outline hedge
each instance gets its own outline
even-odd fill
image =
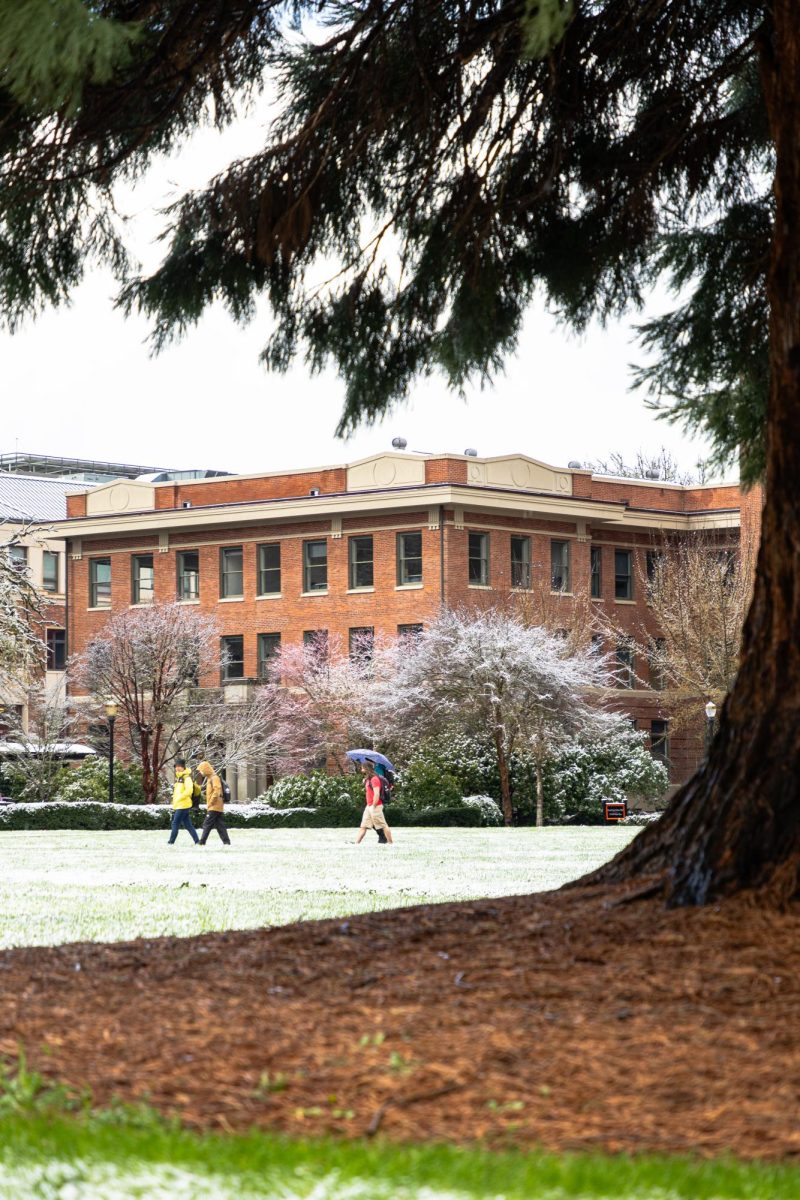
[[[73,829],[106,831],[119,830],[168,830],[173,810],[167,805],[140,806],[91,801],[16,804],[0,807],[0,831],[49,830]],[[274,809],[260,804],[229,805],[224,812],[228,828],[304,828],[357,827],[363,809]],[[479,810],[466,808],[445,808],[416,812],[394,805],[387,807],[386,815],[390,825],[405,826],[481,826],[483,822]],[[192,809],[194,825],[202,825],[206,809]]]

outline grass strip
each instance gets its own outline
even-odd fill
[[[295,1140],[254,1131],[246,1134],[196,1133],[166,1121],[152,1111],[121,1109],[76,1115],[6,1113],[0,1120],[0,1197],[40,1200],[127,1200],[147,1196],[149,1200],[176,1200],[184,1195],[196,1200],[260,1200],[484,1200],[795,1200],[800,1193],[800,1169],[783,1165],[669,1158],[503,1152],[438,1145],[395,1145],[378,1141]]]

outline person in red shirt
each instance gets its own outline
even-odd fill
[[[366,804],[355,844],[360,844],[369,829],[377,831],[383,830],[389,844],[393,843],[392,833],[386,821],[383,804],[381,779],[375,772],[373,764],[369,763],[361,763],[361,772],[365,777]]]

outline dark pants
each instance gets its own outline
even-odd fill
[[[177,809],[173,811],[170,836],[168,845],[174,843],[181,828],[185,828],[190,834],[195,843],[199,841],[197,833],[191,819],[191,809]]]
[[[223,813],[218,811],[209,811],[206,815],[200,839],[201,844],[205,844],[211,831],[216,829],[223,843],[227,845],[231,844],[227,829],[225,823]]]

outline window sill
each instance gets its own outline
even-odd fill
[[[491,584],[481,584],[469,583],[467,588],[474,590],[492,590]]]
[[[200,605],[200,598],[194,599],[187,598],[185,599],[177,599],[176,603],[184,605]]]
[[[223,603],[244,602],[244,596],[231,596],[229,597],[219,597],[218,603]]]
[[[375,586],[362,586],[364,587],[347,588],[347,594],[374,593],[375,589]]]
[[[283,598],[281,591],[276,593],[267,593],[257,594],[255,598],[257,601],[264,600],[279,600]]]
[[[328,594],[328,589],[323,590],[307,591],[301,592],[301,598],[326,597]]]
[[[154,599],[153,601],[137,602],[133,602],[129,605],[129,609],[149,608],[155,603]]]
[[[425,585],[421,582],[419,583],[411,583],[395,585],[395,590],[422,590]]]
[[[109,612],[112,608],[112,604],[106,605],[87,606],[87,611],[94,612]]]
[[[574,598],[574,594],[572,591],[568,591],[561,589],[551,589],[550,594],[553,596],[557,596]]]
[[[615,597],[614,602],[615,604],[632,606],[636,606],[637,601],[633,599],[620,599]]]

